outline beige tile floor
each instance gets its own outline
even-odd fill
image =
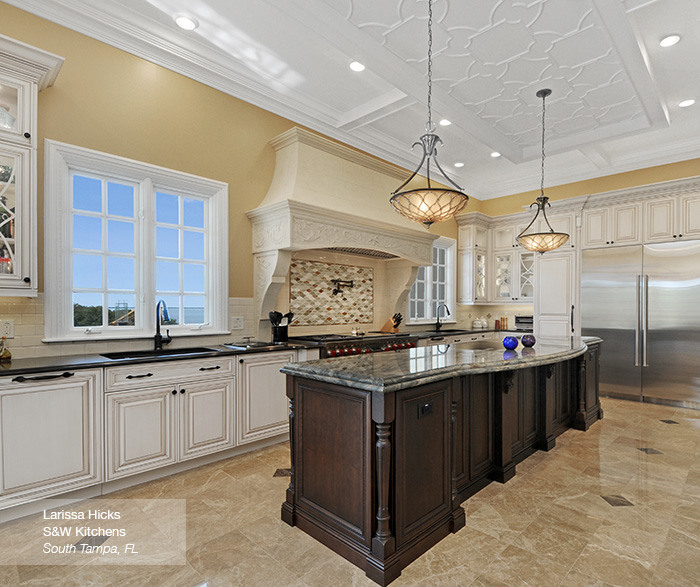
[[[527,586],[700,586],[700,412],[603,398],[605,418],[586,432],[570,430],[557,439],[557,447],[548,453],[537,453],[518,466],[516,477],[504,485],[493,483],[463,504],[467,512],[466,527],[447,538],[408,567],[392,585]],[[113,494],[108,499],[187,498],[186,564],[169,566],[102,566],[95,561],[69,566],[0,566],[0,585],[153,586],[352,586],[373,585],[360,570],[298,530],[280,522],[279,512],[289,478],[272,476],[277,468],[288,467],[288,447],[285,443]],[[0,526],[0,549],[20,547],[30,526],[41,522],[31,517]],[[627,499],[633,505],[613,506],[600,496],[615,496]],[[643,452],[638,449],[655,449],[661,454]],[[662,423],[664,419],[674,420],[677,424]]]

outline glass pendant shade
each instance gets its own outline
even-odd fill
[[[569,235],[565,233],[554,232],[534,233],[527,235],[521,235],[517,238],[517,242],[524,248],[531,251],[542,253],[556,249],[566,243],[569,239]]]
[[[565,244],[569,238],[568,234],[554,231],[549,222],[546,216],[546,206],[549,206],[548,197],[544,195],[544,174],[545,152],[545,99],[552,93],[550,89],[542,89],[537,92],[536,96],[542,99],[542,147],[541,170],[541,194],[531,206],[537,205],[536,214],[528,225],[516,238],[516,242],[524,248],[530,251],[542,253],[554,250]],[[526,233],[535,223],[541,211],[546,225],[549,231]]]
[[[391,204],[400,213],[411,220],[422,223],[429,228],[432,223],[441,221],[451,218],[464,208],[468,201],[468,197],[461,192],[455,190],[431,188],[424,188],[405,191],[394,194],[390,199]]]

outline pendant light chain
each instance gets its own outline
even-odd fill
[[[544,196],[544,189],[545,167],[545,160],[546,156],[545,151],[545,101],[548,94],[546,92],[542,92],[542,137],[541,160],[541,192],[540,196]]]
[[[427,65],[428,86],[427,103],[428,120],[426,126],[426,131],[430,133],[435,130],[432,120],[432,46],[433,42],[432,31],[433,16],[432,9],[432,0],[429,0],[428,5],[428,42]]]

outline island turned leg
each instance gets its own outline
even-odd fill
[[[384,560],[395,551],[395,541],[390,528],[390,509],[389,505],[391,466],[391,424],[376,424],[376,465],[377,507],[376,522],[377,530],[372,542],[372,553]]]
[[[452,478],[452,521],[450,530],[454,533],[466,525],[466,516],[465,511],[461,506],[461,497],[458,488],[457,458],[458,450],[457,443],[462,439],[461,435],[457,434],[458,418],[457,410],[458,406],[457,401],[451,401],[451,434],[452,444],[451,448]],[[461,391],[461,385],[455,384],[454,389]]]
[[[291,468],[290,469],[290,482],[286,492],[286,499],[282,506],[281,516],[282,520],[292,526],[296,526],[294,503],[295,460],[295,425],[293,384],[291,386],[291,378],[288,378],[287,387],[287,392],[289,408],[289,431],[290,453]]]

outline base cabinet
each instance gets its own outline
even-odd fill
[[[279,352],[256,353],[243,356],[239,359],[238,372],[238,411],[239,415],[238,430],[238,444],[244,444],[288,432],[288,404],[286,396],[286,377],[279,371],[285,365],[296,360],[296,351],[282,351]]]
[[[234,447],[233,414],[234,382],[231,378],[203,383],[162,386],[150,389],[106,394],[107,479],[111,480]]]
[[[601,344],[597,343],[587,343],[588,349],[577,361],[578,395],[572,423],[573,427],[582,430],[586,430],[598,420],[603,418],[603,411],[600,405],[599,392],[599,367]]]
[[[235,446],[234,421],[234,404],[235,381],[232,358],[225,358],[108,368],[106,372],[107,390],[105,395],[106,479],[112,480],[227,449]]]
[[[0,508],[8,507],[97,484],[102,481],[102,373],[99,369],[22,376],[0,379]]]

